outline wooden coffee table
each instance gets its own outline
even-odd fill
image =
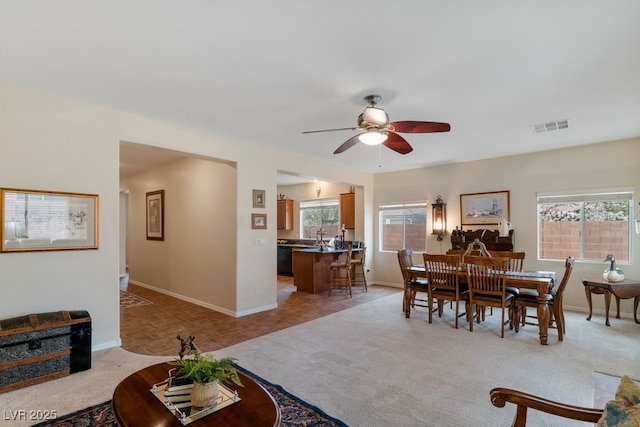
[[[637,316],[637,309],[640,302],[640,281],[627,279],[620,282],[609,282],[601,278],[595,279],[583,279],[583,283],[589,308],[589,313],[586,320],[590,320],[592,316],[592,294],[604,294],[605,298],[605,302],[606,326],[610,326],[609,317],[609,311],[611,294],[615,295],[617,309],[616,318],[620,318],[620,299],[625,299],[634,298],[634,319],[636,323],[640,323]]]
[[[163,363],[150,366],[134,373],[123,380],[116,388],[113,395],[112,403],[114,415],[121,426],[126,427],[147,427],[182,426],[182,424],[150,390],[153,385],[168,377],[168,371],[175,367],[167,363]],[[237,372],[244,387],[237,387],[240,401],[193,422],[187,425],[194,427],[207,426],[279,426],[281,421],[280,410],[275,400],[265,389],[243,373]]]

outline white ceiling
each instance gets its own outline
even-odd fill
[[[335,1],[312,2],[295,0],[181,1],[152,0],[95,2],[76,0],[41,1],[1,0],[0,5],[0,82],[27,86],[201,130],[247,140],[374,173],[567,147],[640,136],[640,0],[503,0]],[[441,121],[451,123],[451,133],[403,134],[415,151],[404,156],[387,149],[359,144],[340,155],[331,153],[356,132],[342,131],[303,135],[303,131],[354,126],[365,105],[362,97],[373,92],[382,95],[381,106],[393,120]],[[539,134],[532,131],[533,124],[569,118],[569,129]],[[137,163],[123,153],[123,164]]]

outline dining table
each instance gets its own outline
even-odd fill
[[[538,294],[537,301],[537,315],[538,319],[540,343],[547,346],[548,336],[548,330],[550,315],[549,302],[552,298],[551,293],[557,281],[557,274],[552,271],[506,271],[506,286],[521,289],[529,289],[536,290]],[[424,264],[417,264],[408,268],[407,280],[404,285],[404,297],[403,306],[405,310],[405,316],[409,319],[411,307],[410,301],[411,297],[410,286],[410,282],[415,279],[427,280],[427,276]],[[467,275],[466,268],[462,268],[458,271],[460,283],[467,283]]]

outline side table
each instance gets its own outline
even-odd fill
[[[634,318],[635,322],[640,324],[637,315],[637,309],[640,302],[640,281],[629,279],[619,282],[609,282],[601,278],[596,279],[583,279],[584,286],[589,308],[589,314],[586,320],[590,320],[592,316],[592,294],[604,294],[605,300],[606,326],[610,326],[609,317],[609,312],[611,293],[615,296],[617,309],[616,318],[620,318],[620,299],[627,299],[634,298]]]

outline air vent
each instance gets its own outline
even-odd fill
[[[566,120],[561,120],[543,123],[532,125],[533,132],[539,133],[548,132],[563,129],[567,129],[569,125],[568,119],[564,119]]]

